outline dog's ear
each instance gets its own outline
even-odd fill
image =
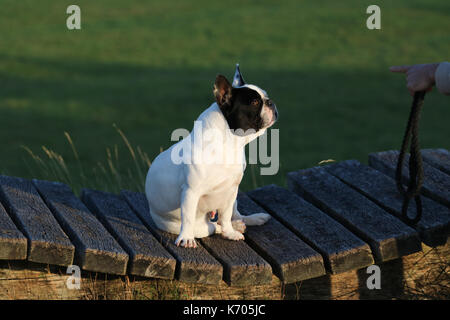
[[[229,106],[231,100],[232,90],[231,84],[229,82],[224,75],[217,75],[214,86],[214,93],[216,100],[217,103],[222,110],[228,106]]]

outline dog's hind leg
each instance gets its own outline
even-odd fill
[[[265,213],[256,213],[249,215],[241,215],[238,210],[237,207],[237,200],[236,200],[233,207],[232,221],[237,221],[241,220],[245,224],[244,227],[245,229],[245,225],[249,226],[253,226],[262,225],[267,222],[270,218],[271,217],[269,214]]]
[[[218,223],[209,221],[205,222],[201,221],[196,224],[195,229],[195,238],[201,238],[209,236],[213,234],[221,234],[222,232],[222,226]],[[246,228],[245,223],[241,220],[234,220],[231,222],[234,229],[242,233],[244,233]]]
[[[215,233],[222,233],[221,226],[216,223],[215,223],[201,219],[202,220],[197,220],[196,225],[195,223],[194,237],[197,238],[201,238],[206,237]]]

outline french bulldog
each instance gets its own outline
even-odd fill
[[[239,185],[242,179],[246,165],[245,156],[245,145],[262,134],[275,123],[278,117],[277,108],[264,90],[255,85],[245,83],[237,64],[232,84],[222,74],[216,77],[213,90],[216,101],[199,116],[190,134],[157,156],[150,166],[145,183],[145,192],[149,205],[151,217],[157,227],[170,233],[178,234],[175,245],[185,247],[197,247],[195,238],[201,238],[217,233],[230,240],[243,240],[246,226],[263,225],[271,216],[265,213],[257,213],[249,215],[240,215],[237,206],[237,197]],[[196,127],[201,127],[200,134],[194,132]],[[212,221],[213,215],[218,215],[217,222]],[[215,160],[204,161],[208,156]],[[185,161],[176,161],[181,156]],[[230,161],[230,156],[234,159],[239,161]],[[195,156],[203,153],[203,157]]]

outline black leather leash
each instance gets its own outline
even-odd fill
[[[419,144],[419,124],[420,114],[423,104],[426,91],[420,91],[415,93],[404,137],[402,143],[396,169],[396,180],[397,188],[403,196],[402,215],[402,219],[409,224],[416,224],[420,221],[422,214],[422,202],[420,196],[420,192],[423,182],[424,177],[422,159]],[[404,189],[402,182],[402,172],[406,149],[410,143],[409,174],[409,179],[407,189]],[[416,205],[416,215],[414,218],[410,218],[407,213],[410,200],[414,198]]]

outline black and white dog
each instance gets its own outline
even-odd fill
[[[233,240],[244,240],[245,225],[262,225],[271,217],[265,213],[260,213],[244,216],[239,213],[237,207],[237,193],[245,168],[245,145],[264,133],[266,129],[273,125],[278,116],[277,109],[264,90],[254,85],[245,84],[237,64],[232,86],[222,74],[216,77],[214,88],[215,102],[199,116],[192,132],[186,137],[158,155],[151,165],[146,178],[145,190],[150,209],[150,215],[158,228],[179,235],[175,243],[184,247],[196,247],[195,238],[201,238],[218,232],[225,238]],[[210,212],[218,212],[218,222],[212,222]],[[201,128],[200,134],[194,133],[196,126]],[[185,161],[178,162],[180,155]],[[239,161],[230,161],[230,154],[234,159]]]

